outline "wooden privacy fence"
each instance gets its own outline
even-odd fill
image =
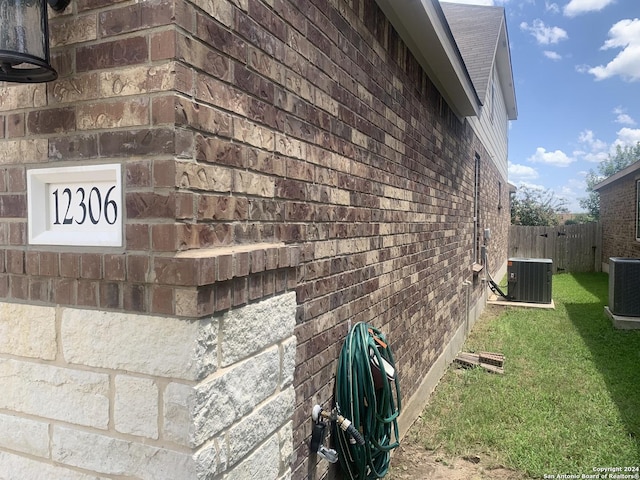
[[[602,243],[601,224],[597,222],[584,224],[555,226],[556,227],[540,227],[512,225],[510,229],[509,244],[509,257],[532,258],[549,258],[553,260],[553,273],[574,272],[588,272],[601,271],[601,249]]]

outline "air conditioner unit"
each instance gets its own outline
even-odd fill
[[[552,268],[553,264],[551,259],[524,258],[510,258],[508,261],[508,295],[512,301],[520,302],[539,303],[551,303],[552,299]]]
[[[631,258],[611,257],[609,260],[609,309],[614,315],[625,316],[640,316],[640,258]]]

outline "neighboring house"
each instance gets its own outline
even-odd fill
[[[639,160],[594,186],[594,190],[600,194],[600,221],[602,225],[602,253],[603,271],[608,271],[609,257],[621,257],[640,258],[640,160]]]
[[[486,303],[485,272],[499,278],[505,273],[510,215],[507,176],[507,121],[517,117],[503,8],[441,5],[438,1],[246,0],[74,0],[64,13],[51,15],[52,58],[61,78],[49,84],[0,84],[0,439],[0,471],[11,477],[197,479],[235,475],[239,478],[319,478],[328,471],[326,463],[311,464],[308,449],[313,404],[331,405],[337,358],[350,324],[366,321],[385,331],[395,354],[403,397],[402,432],[414,421]],[[87,219],[116,236],[105,247]]]

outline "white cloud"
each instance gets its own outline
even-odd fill
[[[615,0],[571,0],[564,8],[563,12],[565,16],[572,17],[585,13],[596,11],[600,11],[610,4],[614,3]]]
[[[634,129],[625,127],[617,132],[617,138],[612,147],[612,151],[615,145],[626,146],[635,146],[640,140],[640,129]]]
[[[580,133],[578,141],[582,147],[572,152],[573,158],[579,160],[584,160],[591,163],[599,163],[605,160],[611,155],[615,155],[617,146],[625,147],[626,146],[635,146],[640,140],[640,129],[636,129],[625,127],[619,130],[616,134],[616,139],[611,143],[607,143],[597,138],[592,130],[586,130]],[[613,111],[618,112],[619,108]]]
[[[556,13],[556,14],[560,12],[560,9],[557,3],[551,3],[547,0],[545,0],[545,12]]]
[[[594,75],[597,80],[601,80],[618,75],[625,80],[632,81],[640,80],[640,19],[637,18],[632,20],[628,19],[622,20],[613,25],[609,31],[609,38],[600,49],[605,50],[619,48],[623,50],[618,55],[605,66],[601,65],[589,69],[588,72]]]
[[[613,112],[616,116],[616,123],[622,124],[625,125],[635,125],[636,123],[634,119],[629,115],[625,112],[625,110],[620,107],[618,107],[613,110]]]
[[[591,163],[598,163],[604,160],[608,157],[610,150],[610,146],[608,143],[598,139],[592,130],[585,130],[579,134],[578,141],[581,147],[581,148],[573,152],[573,158],[584,160]]]
[[[558,61],[562,59],[562,56],[556,52],[554,51],[550,51],[546,50],[542,53],[548,58],[555,61]]]
[[[523,22],[519,25],[522,31],[530,33],[536,40],[538,44],[542,45],[557,44],[558,42],[569,38],[566,31],[559,27],[554,27],[546,26],[543,21],[539,19],[535,19],[530,26],[527,22]]]
[[[559,198],[563,198],[567,202],[566,205],[570,212],[579,212],[585,210],[580,207],[579,202],[580,199],[586,197],[586,183],[584,179],[584,174],[579,178],[573,178],[568,180],[566,184],[557,189],[555,193]]]
[[[557,150],[552,152],[547,152],[545,148],[539,147],[536,150],[535,154],[531,156],[528,160],[533,163],[541,163],[558,167],[567,167],[576,160],[568,156],[563,152],[561,150]]]
[[[601,151],[607,149],[607,143],[601,140],[597,139],[593,131],[591,130],[585,130],[579,134],[579,142],[589,147],[591,151]]]
[[[482,5],[489,6],[493,6],[494,4],[493,0],[450,0],[450,2],[452,2],[461,4]],[[440,1],[443,3],[447,3],[447,1],[442,2],[442,0]]]
[[[534,168],[527,166],[518,164],[514,164],[509,161],[508,168],[508,172],[510,181],[520,182],[527,180],[536,180],[539,176],[538,172]]]

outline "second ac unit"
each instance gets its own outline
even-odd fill
[[[640,258],[634,258],[610,257],[609,262],[609,309],[614,315],[625,316],[640,316]]]

